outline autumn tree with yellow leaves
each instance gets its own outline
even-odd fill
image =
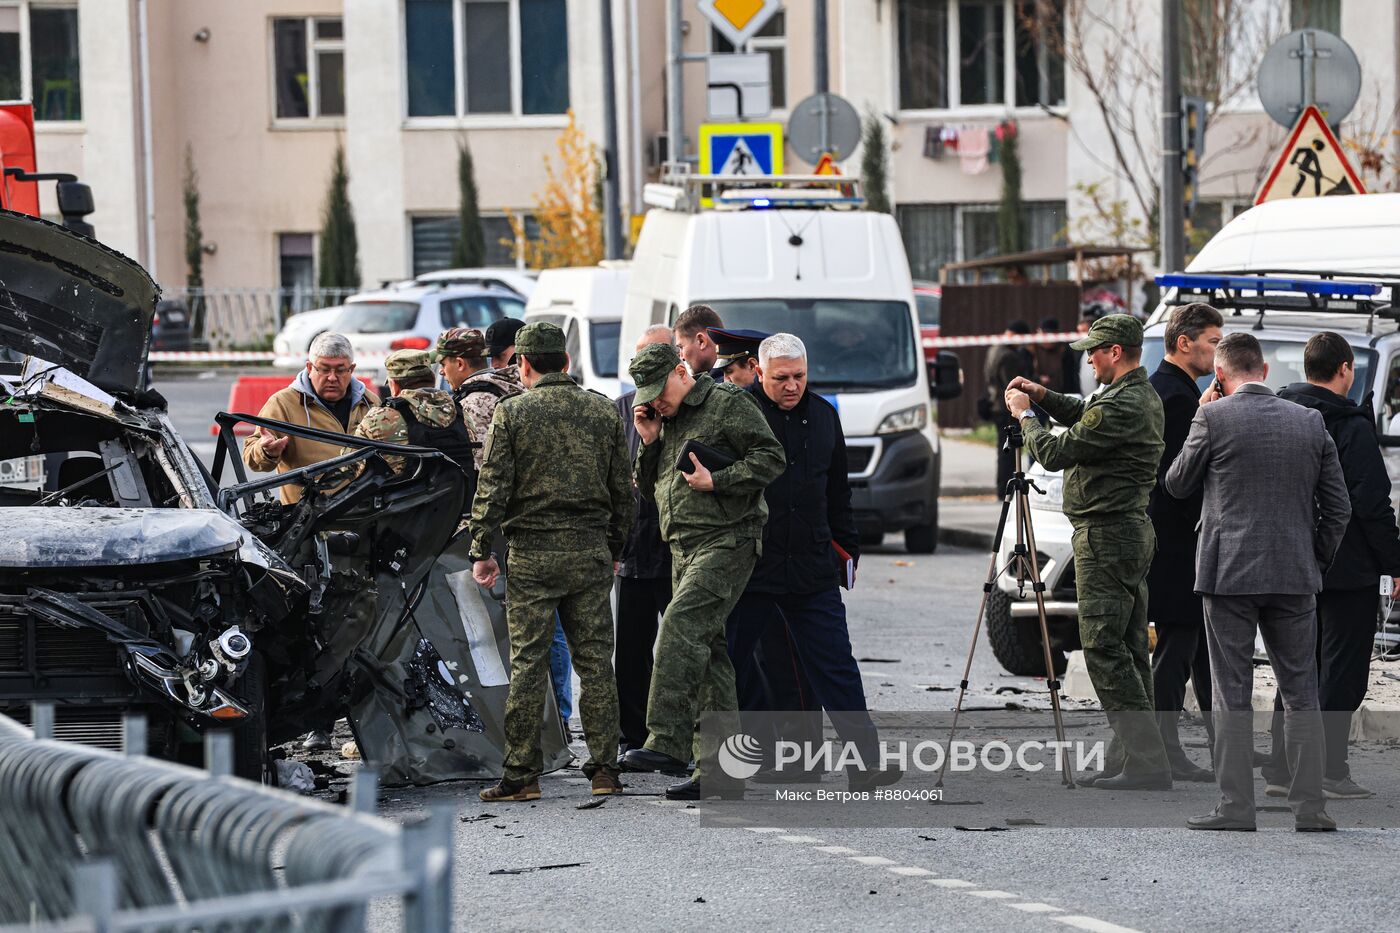
[[[524,217],[508,212],[517,257],[533,268],[550,268],[594,265],[604,257],[604,244],[601,199],[599,195],[600,169],[597,147],[587,139],[576,123],[574,112],[569,110],[567,125],[558,138],[556,158],[545,156],[546,185],[535,195],[534,216],[539,232],[535,238],[527,237]]]

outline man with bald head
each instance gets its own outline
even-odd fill
[[[671,564],[669,547],[661,540],[658,513],[654,502],[641,497],[634,487],[635,520],[624,545],[617,573],[617,613],[615,651],[615,666],[620,717],[619,757],[629,748],[640,748],[647,738],[646,711],[659,620],[671,599]],[[635,459],[640,440],[633,422],[634,389],[619,398],[616,404],[624,425],[630,456]],[[651,344],[672,343],[672,329],[664,324],[656,324],[644,331],[636,346],[637,351]]]

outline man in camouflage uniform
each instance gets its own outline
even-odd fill
[[[511,646],[511,679],[505,716],[506,756],[502,782],[479,795],[488,802],[538,799],[541,764],[540,731],[549,674],[549,652],[558,611],[581,681],[579,709],[590,756],[584,767],[595,795],[621,793],[615,756],[619,732],[617,696],[612,667],[613,623],[610,605],[613,572],[632,520],[633,511],[624,428],[610,399],[583,389],[569,378],[563,331],[550,323],[533,323],[520,331],[517,341],[521,378],[529,392],[503,400],[494,410],[471,517],[473,576],[479,585],[492,587],[501,569],[489,545],[498,528],[503,528],[508,545],[507,616]]]
[[[716,384],[706,372],[693,378],[672,344],[655,344],[642,348],[628,368],[637,389],[633,419],[642,444],[637,453],[635,475],[639,492],[657,503],[662,537],[671,548],[673,596],[660,625],[647,712],[648,737],[642,749],[629,749],[621,759],[627,770],[685,773],[689,757],[704,761],[695,725],[700,711],[731,712],[738,727],[735,677],[726,642],[725,623],[755,566],[767,513],[763,490],[787,467],[784,452],[755,403],[738,385]],[[694,439],[735,459],[733,463],[712,472],[691,453],[691,473],[675,468],[684,445]],[[692,779],[667,790],[672,799],[699,799],[701,775],[698,770]]]
[[[440,336],[430,357],[432,361],[441,363],[443,375],[452,387],[453,397],[461,407],[472,441],[481,446],[499,400],[523,392],[518,365],[508,365],[499,370],[489,368],[490,357],[486,339],[479,329],[451,328]],[[483,460],[482,447],[478,445],[474,457],[476,469],[480,470]]]
[[[1081,640],[1091,682],[1115,732],[1103,772],[1083,779],[1097,789],[1170,789],[1173,780],[1160,734],[1155,727],[1153,687],[1148,643],[1147,576],[1157,543],[1146,509],[1163,449],[1163,407],[1140,362],[1143,326],[1129,314],[1115,314],[1100,318],[1072,348],[1085,351],[1099,383],[1107,388],[1086,400],[1057,393],[1027,378],[1016,377],[1005,391],[1006,407],[1020,422],[1027,450],[1049,471],[1064,470],[1063,512],[1074,527],[1073,544]],[[1032,400],[1070,430],[1058,435],[1039,423],[1031,407]]]
[[[465,427],[450,394],[438,388],[426,352],[419,350],[398,350],[384,360],[391,398],[364,415],[353,436],[406,445],[416,442],[411,438],[416,435],[421,445],[437,448],[459,462],[469,457],[470,451]],[[404,470],[404,457],[386,456],[385,460],[397,474]]]

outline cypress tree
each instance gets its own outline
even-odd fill
[[[472,156],[465,140],[459,142],[458,167],[459,199],[459,230],[453,244],[452,265],[456,268],[476,268],[485,265],[486,254],[484,236],[479,213],[478,192],[474,176],[474,166]]]
[[[868,110],[863,122],[862,142],[861,178],[868,210],[885,213],[892,213],[888,193],[888,141],[884,125],[879,114],[872,110]]]
[[[1025,249],[1022,225],[1022,174],[1019,153],[1019,132],[1016,123],[1008,121],[999,126],[1001,147],[1000,158],[1003,179],[1001,197],[998,212],[998,247],[1001,254],[1017,253]]]
[[[358,288],[360,284],[357,241],[354,218],[348,195],[348,173],[343,145],[336,148],[332,175],[324,208],[319,247],[318,286],[322,288]]]
[[[187,143],[184,154],[183,200],[185,215],[184,238],[184,250],[187,267],[186,286],[190,288],[201,288],[204,283],[202,272],[203,254],[202,228],[200,218],[200,199],[197,173],[193,162],[192,147]]]

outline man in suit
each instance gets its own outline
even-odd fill
[[[1323,746],[1316,663],[1316,596],[1346,528],[1351,509],[1336,450],[1319,413],[1279,398],[1264,382],[1269,370],[1255,336],[1236,332],[1221,340],[1215,356],[1216,384],[1203,396],[1182,451],[1163,481],[1167,493],[1182,499],[1204,488],[1195,588],[1203,597],[1214,691],[1215,761],[1221,800],[1212,812],[1186,821],[1192,829],[1252,831],[1255,827],[1252,720],[1253,650],[1256,631],[1261,631],[1285,705],[1285,740],[1292,779],[1288,797],[1298,831],[1332,831],[1337,824],[1326,813],[1322,788]]]
[[[1159,728],[1175,781],[1213,781],[1213,773],[1194,764],[1181,749],[1177,722],[1184,705],[1186,685],[1189,677],[1202,712],[1211,710],[1211,685],[1201,597],[1193,591],[1196,550],[1196,527],[1200,518],[1202,494],[1198,491],[1186,500],[1175,499],[1162,488],[1161,481],[1183,447],[1201,399],[1196,380],[1213,372],[1215,349],[1222,337],[1223,316],[1208,304],[1196,303],[1175,309],[1164,334],[1165,357],[1149,381],[1162,400],[1164,415],[1164,450],[1148,506],[1157,540],[1157,551],[1148,574],[1149,616],[1158,635],[1152,656],[1153,689]]]

